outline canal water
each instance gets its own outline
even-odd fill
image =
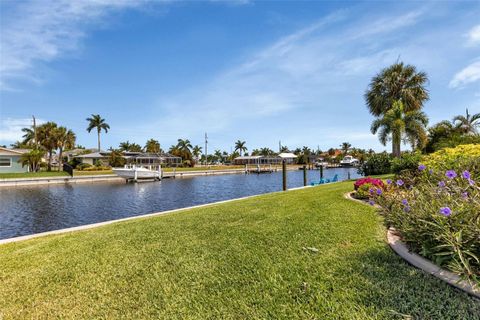
[[[234,174],[211,176],[201,176],[188,178],[166,179],[161,182],[145,182],[136,184],[114,183],[103,183],[31,186],[27,187],[5,188],[0,188],[0,239],[14,237],[111,220],[116,219],[219,201],[282,190],[282,172],[268,174]],[[355,168],[337,168],[324,170],[324,178],[331,178],[337,173],[340,181],[347,179],[349,172],[352,179],[359,177]],[[299,170],[287,172],[288,189],[303,186],[303,172]],[[307,175],[308,183],[319,180],[319,170],[310,170]]]

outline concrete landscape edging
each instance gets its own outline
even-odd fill
[[[460,289],[473,296],[480,299],[480,288],[464,280],[459,276],[436,265],[427,259],[417,254],[410,251],[405,243],[403,242],[394,228],[389,228],[387,231],[387,242],[394,252],[410,264],[427,273],[432,275],[457,288]],[[367,205],[370,205],[363,201],[353,198],[351,192],[349,192],[344,195],[347,199]],[[381,206],[375,205],[377,209]]]

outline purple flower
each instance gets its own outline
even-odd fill
[[[453,170],[449,170],[445,172],[447,173],[444,175],[450,179],[454,179],[453,178],[457,177],[457,173]]]
[[[429,172],[431,174],[433,174],[434,170],[433,172],[433,169],[430,169]]]
[[[392,184],[392,180],[391,179],[387,179],[386,182],[388,185]]]
[[[450,208],[448,207],[441,207],[440,210],[440,214],[441,214],[448,217],[449,216],[450,216],[452,212]]]
[[[440,181],[438,184],[438,186],[442,188],[446,186],[444,185],[446,185],[444,181]]]
[[[410,210],[410,206],[405,206],[403,210],[405,212],[409,212]]]
[[[396,181],[397,186],[403,186],[404,185],[404,181],[400,179]]]
[[[407,199],[403,199],[402,202],[403,205],[407,206],[408,204],[408,203]]]
[[[469,184],[472,186],[476,183],[471,179],[468,179]]]
[[[370,194],[373,194],[374,193],[374,189],[372,188],[370,188],[369,191]]]
[[[465,179],[469,180],[471,179],[471,175],[469,171],[466,170],[462,172],[462,177]]]
[[[427,167],[423,164],[421,164],[418,166],[418,170],[421,171],[425,170],[426,168]]]
[[[377,189],[376,193],[378,194],[376,195],[382,195],[383,191],[382,193],[382,189]]]
[[[468,197],[468,193],[466,192],[464,192],[461,194],[462,198],[466,200]]]
[[[372,200],[368,200],[370,201],[368,203],[372,206],[376,203]]]

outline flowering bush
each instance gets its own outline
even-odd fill
[[[453,166],[447,170],[438,170],[445,163],[437,160],[435,170],[424,164],[419,165],[416,173],[399,176],[393,181],[388,181],[383,193],[379,194],[373,193],[370,199],[381,205],[384,214],[387,227],[394,227],[401,235],[403,239],[412,250],[428,258],[439,265],[444,266],[471,281],[480,285],[480,181],[475,179],[479,171],[473,172]],[[472,164],[470,160],[465,162]]]
[[[377,188],[383,188],[384,186],[383,180],[374,178],[368,177],[365,178],[362,178],[355,181],[354,185],[354,189],[356,190],[361,186],[365,184],[369,184]]]

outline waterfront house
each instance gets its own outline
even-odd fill
[[[287,164],[293,164],[297,163],[297,158],[299,157],[293,153],[280,153],[278,156],[283,159],[285,159]]]
[[[253,156],[241,156],[234,159],[233,163],[236,165],[281,165],[284,159],[287,164],[295,164],[297,161],[297,156],[292,153],[280,153],[279,155],[269,156],[259,156],[261,155]]]
[[[21,155],[30,151],[26,149],[18,149],[6,148],[0,147],[0,173],[16,173],[29,172],[29,166],[22,167],[22,165],[19,161]]]
[[[107,165],[108,163],[108,158],[109,152],[101,151],[90,152],[92,153],[83,154],[73,157],[79,160],[83,163],[91,165],[95,165],[99,163],[100,162],[104,164],[102,165]]]

